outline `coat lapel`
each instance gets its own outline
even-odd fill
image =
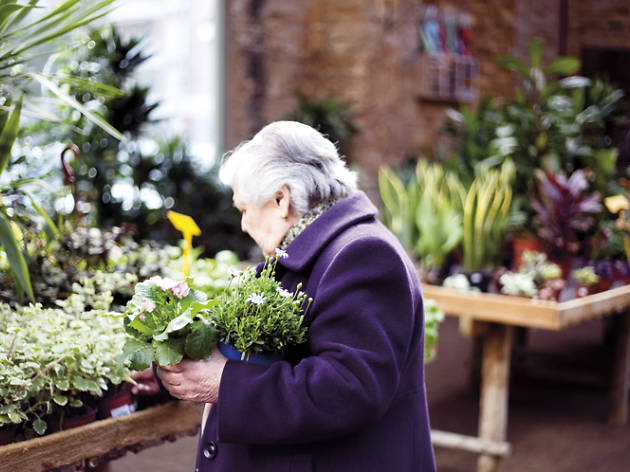
[[[305,268],[328,243],[348,227],[361,221],[373,219],[377,213],[377,209],[363,192],[359,191],[351,196],[341,200],[320,216],[306,228],[287,246],[286,251],[289,257],[282,259],[277,262],[289,270],[298,272]]]

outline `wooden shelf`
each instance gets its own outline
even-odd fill
[[[438,305],[446,314],[474,320],[499,323],[503,324],[551,330],[560,330],[568,326],[591,319],[623,311],[630,305],[630,284],[584,297],[558,303],[549,301],[536,300],[520,297],[465,291],[430,285],[423,285],[423,291],[425,298],[434,299]]]
[[[200,425],[201,413],[201,405],[185,402],[171,402],[144,410],[125,416],[97,421],[84,426],[52,434],[31,440],[14,443],[0,447],[0,472],[16,472],[27,471],[31,472],[46,471],[68,466],[76,466],[79,470],[92,458],[97,465],[102,457],[117,457],[129,450],[137,451],[149,446],[158,444],[165,440],[173,440],[180,436],[196,434]]]

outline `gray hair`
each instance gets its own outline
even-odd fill
[[[239,194],[246,202],[261,206],[271,199],[282,186],[286,185],[290,189],[292,209],[299,214],[303,214],[320,202],[347,197],[357,191],[357,178],[356,173],[348,169],[333,143],[312,127],[293,121],[278,121],[267,125],[250,140],[243,142],[227,155],[220,169],[219,178],[225,184],[231,187],[238,187]]]

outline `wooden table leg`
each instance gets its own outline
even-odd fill
[[[608,419],[609,423],[614,424],[622,425],[626,423],[628,418],[628,399],[630,383],[630,311],[621,315],[620,322],[618,326],[614,365],[613,378],[610,394],[610,398]]]
[[[483,336],[483,343],[480,404],[479,433],[479,438],[495,441],[504,441],[507,433],[508,403],[510,361],[513,329],[511,326],[492,324]],[[502,460],[501,456],[481,455],[478,460],[477,472],[495,472],[499,470]]]

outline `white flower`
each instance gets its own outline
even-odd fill
[[[285,259],[289,257],[288,253],[282,249],[276,248],[275,251],[275,253],[278,258]]]
[[[292,293],[289,291],[281,287],[278,287],[277,290],[281,297],[282,296],[284,298],[288,298],[292,296]]]
[[[251,303],[257,306],[261,305],[265,302],[265,297],[261,294],[252,293],[247,299],[247,302]]]
[[[165,291],[171,289],[176,283],[175,281],[169,278],[163,278],[159,276],[155,276],[151,278],[150,277],[149,281],[154,283],[161,289]]]
[[[232,267],[231,266],[228,270],[228,274],[232,277],[235,278],[239,277],[242,272],[242,271]]]

